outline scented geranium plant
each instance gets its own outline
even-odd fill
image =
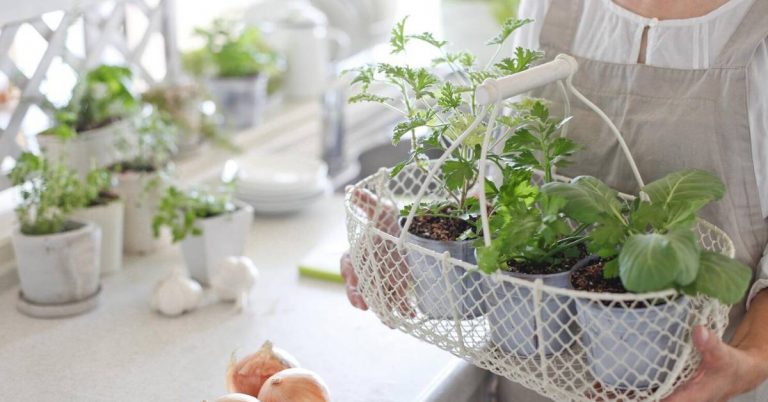
[[[602,258],[602,271],[605,280],[619,279],[626,291],[638,293],[675,289],[686,294],[705,294],[728,304],[736,303],[744,296],[751,278],[751,270],[736,260],[712,251],[702,250],[695,227],[698,212],[709,203],[719,200],[725,194],[725,187],[720,179],[708,172],[697,170],[682,170],[668,175],[645,186],[641,194],[648,195],[631,201],[621,200],[617,192],[596,178],[588,176],[578,177],[570,183],[548,183],[543,188],[543,193],[565,200],[564,212],[569,217],[590,227],[588,238],[588,250]]]
[[[445,152],[453,143],[480,115],[481,109],[474,97],[475,89],[487,79],[525,71],[543,55],[538,52],[518,47],[512,56],[498,60],[498,55],[504,44],[515,31],[532,21],[528,20],[507,20],[498,35],[488,41],[487,45],[498,47],[497,55],[488,65],[479,66],[474,55],[467,52],[451,52],[447,42],[435,38],[432,33],[409,34],[406,30],[407,17],[393,27],[390,42],[392,54],[405,54],[414,42],[425,43],[436,52],[432,68],[382,63],[360,67],[350,71],[354,76],[352,82],[361,91],[350,98],[349,102],[376,102],[401,114],[405,119],[394,127],[392,141],[395,146],[406,138],[411,142],[411,150],[408,158],[391,169],[395,176],[408,165],[427,170],[430,152]],[[476,237],[478,233],[476,220],[480,205],[472,193],[478,184],[480,149],[488,122],[486,118],[441,166],[442,174],[436,180],[445,200],[405,206],[401,212],[406,215],[413,208],[419,208],[411,232],[422,237],[438,240],[462,240]],[[513,117],[498,118],[499,132],[497,136],[499,142],[517,129],[518,120]],[[502,156],[491,152],[488,159],[503,168]],[[394,88],[397,96],[388,96],[385,88]]]

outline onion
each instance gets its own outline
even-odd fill
[[[233,357],[227,372],[227,387],[230,392],[238,392],[256,397],[267,379],[282,370],[299,366],[298,362],[289,354],[281,349],[274,347],[271,342],[266,341],[260,350],[244,358],[238,362]]]
[[[330,402],[330,399],[327,387],[321,378],[315,373],[305,369],[299,368],[293,368],[284,370],[270,377],[264,385],[258,395],[259,400],[263,402]]]
[[[230,394],[224,395],[215,400],[214,402],[261,402],[256,398],[249,395],[238,393],[234,393]]]

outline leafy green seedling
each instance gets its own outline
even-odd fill
[[[575,220],[592,226],[588,243],[590,251],[605,259],[604,273],[606,277],[619,277],[627,290],[639,293],[675,289],[687,294],[705,294],[728,304],[737,303],[744,295],[751,279],[751,270],[738,261],[701,248],[694,228],[697,213],[705,206],[724,197],[725,187],[721,180],[712,174],[701,170],[682,170],[668,175],[642,188],[650,200],[644,201],[638,198],[631,202],[625,202],[618,197],[618,193],[596,178],[588,176],[578,177],[570,183],[549,183],[542,188],[543,192],[553,197],[559,197],[567,201],[564,210],[565,214]]]

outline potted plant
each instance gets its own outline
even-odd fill
[[[521,112],[515,120],[504,119],[506,124],[515,129],[514,134],[506,141],[502,157],[509,160],[509,165],[502,168],[502,184],[498,188],[490,181],[486,187],[487,199],[491,200],[489,215],[489,226],[492,239],[491,245],[486,247],[478,240],[477,258],[479,268],[486,273],[501,271],[505,275],[529,281],[541,280],[545,285],[569,289],[569,273],[587,255],[584,246],[586,225],[572,227],[562,211],[565,201],[540,192],[538,187],[533,184],[532,169],[540,171],[544,183],[553,182],[554,168],[564,166],[578,147],[573,141],[560,136],[560,129],[569,119],[555,119],[550,116],[548,106],[540,99],[526,99],[515,106]],[[545,294],[540,302],[541,335],[544,339],[539,339],[537,335],[536,305],[530,288],[503,281],[498,283],[489,278],[487,286],[490,294],[487,318],[492,343],[506,352],[522,356],[535,355],[542,346],[546,355],[556,354],[572,343],[573,336],[569,328],[575,308],[568,297]]]
[[[404,168],[426,170],[428,166],[428,153],[443,152],[467,129],[481,111],[473,96],[475,88],[488,78],[525,71],[541,55],[533,51],[519,48],[513,57],[479,68],[473,55],[466,52],[451,53],[447,49],[447,42],[436,39],[431,33],[412,35],[405,32],[406,18],[396,25],[392,32],[391,43],[393,54],[404,53],[411,42],[426,43],[437,51],[434,66],[450,71],[446,76],[439,76],[425,68],[381,63],[350,70],[355,74],[352,83],[360,86],[360,93],[350,98],[350,102],[377,102],[402,114],[405,120],[394,127],[393,144],[397,145],[404,137],[411,140],[411,151],[408,159],[392,168],[392,176],[398,175]],[[476,198],[471,196],[473,189],[479,184],[477,163],[480,157],[480,146],[488,124],[486,120],[452,153],[442,166],[441,174],[434,183],[446,198],[413,205],[406,205],[401,212],[406,216],[414,207],[417,213],[406,235],[408,242],[438,253],[448,252],[454,258],[474,264],[474,240],[479,234],[477,218],[480,206]],[[457,267],[450,273],[449,284],[445,284],[441,261],[410,248],[407,256],[420,310],[430,318],[451,319],[457,311],[460,318],[472,318],[484,314],[486,307],[483,301],[484,285],[482,274]],[[512,33],[530,21],[508,20],[502,28],[502,32],[487,43],[500,49]],[[372,88],[392,87],[400,94],[396,99],[371,92]],[[488,159],[499,161],[492,153]]]
[[[572,272],[570,282],[575,289],[591,292],[624,293],[642,293],[676,289],[682,295],[673,299],[648,299],[633,303],[609,302],[604,303],[582,299],[577,300],[578,321],[583,330],[589,361],[589,369],[603,385],[615,388],[645,388],[664,381],[682,348],[680,341],[686,334],[683,324],[692,306],[688,295],[701,294],[718,299],[725,304],[734,304],[744,296],[751,279],[751,270],[734,259],[701,248],[695,231],[696,215],[702,207],[724,196],[725,188],[719,178],[707,172],[696,170],[685,170],[672,173],[643,187],[641,197],[627,203],[618,198],[618,193],[594,177],[585,176],[576,178],[570,183],[549,183],[542,188],[546,194],[567,200],[564,211],[572,219],[592,226],[588,238],[588,249],[601,259]]]
[[[252,26],[247,26],[223,19],[215,19],[209,29],[197,28],[194,32],[204,40],[203,47],[184,55],[183,61],[186,69],[194,75],[204,78],[218,109],[224,118],[224,126],[231,130],[242,130],[259,124],[264,110],[270,77],[276,76],[278,71],[278,56],[265,42],[259,30]]]
[[[130,140],[133,135],[132,118],[138,109],[138,102],[133,94],[131,85],[132,73],[128,68],[118,66],[102,65],[86,73],[73,90],[71,98],[67,105],[56,111],[54,126],[39,134],[37,138],[43,152],[50,159],[61,161],[76,170],[83,179],[93,169],[107,166],[117,161],[118,155],[115,144],[119,141]]]
[[[205,285],[209,284],[216,268],[228,257],[242,255],[245,247],[253,217],[253,209],[248,205],[237,202],[232,198],[231,191],[221,193],[199,190],[182,191],[171,185],[163,196],[152,224],[154,235],[159,235],[161,227],[166,227],[170,229],[174,242],[180,242],[185,261],[192,278]]]
[[[58,313],[63,315],[83,312],[96,304],[86,302],[95,300],[99,289],[100,228],[90,223],[69,220],[70,213],[86,204],[80,180],[75,172],[61,165],[29,153],[23,153],[10,174],[11,182],[19,187],[21,197],[16,212],[20,227],[14,231],[12,239],[21,285],[20,309],[33,315],[39,314],[41,310],[62,308]]]
[[[118,144],[121,154],[126,156],[111,167],[117,178],[116,192],[122,199],[125,204],[124,225],[124,251],[129,254],[145,254],[153,251],[159,246],[159,240],[153,235],[152,226],[153,217],[156,212],[163,193],[166,173],[170,166],[170,158],[176,151],[177,128],[152,106],[146,105],[142,114],[142,118],[137,124],[135,144],[122,142]]]
[[[151,88],[142,94],[142,100],[154,106],[158,112],[164,114],[167,121],[172,122],[178,129],[177,145],[178,155],[182,157],[192,154],[206,141],[228,149],[234,149],[234,146],[229,139],[221,134],[215,125],[215,115],[207,105],[213,105],[198,83],[191,82],[186,83],[164,84]]]
[[[84,182],[85,206],[73,212],[72,217],[75,221],[92,223],[101,229],[101,246],[100,271],[102,276],[120,271],[122,267],[123,245],[124,204],[118,195],[112,190],[113,184],[112,173],[105,169],[97,169],[90,172]]]

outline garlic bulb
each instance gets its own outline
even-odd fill
[[[176,316],[195,309],[199,304],[202,298],[202,287],[195,281],[178,271],[174,271],[171,275],[159,282],[155,287],[151,304],[153,309],[165,315],[172,316]]]
[[[225,301],[237,301],[239,309],[244,307],[247,301],[247,297],[259,276],[257,269],[250,258],[242,256],[233,256],[227,258],[218,264],[210,281],[212,289],[220,300]]]

